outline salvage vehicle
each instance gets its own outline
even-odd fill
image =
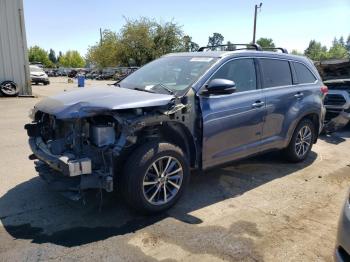
[[[348,124],[350,120],[350,59],[338,59],[336,60],[329,60],[317,63],[316,62],[316,66],[319,71],[324,82],[324,84],[328,86],[329,91],[325,99],[325,106],[327,110],[325,120],[326,122],[325,127],[325,131],[329,133],[340,129]]]
[[[35,84],[41,83],[45,85],[51,84],[50,83],[48,76],[41,67],[39,67],[35,65],[31,65],[29,66],[30,70],[30,74],[31,82]]]
[[[343,262],[350,261],[350,193],[349,191],[348,197],[345,202],[342,214],[341,214],[338,227],[338,233],[336,246],[335,255],[335,261],[339,262]]]
[[[327,89],[323,84],[315,66],[306,58],[285,53],[263,51],[260,46],[254,44],[232,51],[210,51],[213,47],[200,48],[198,52],[175,53],[166,55],[142,67],[112,87],[91,88],[67,92],[44,99],[35,106],[31,113],[32,122],[26,125],[30,146],[33,153],[29,159],[38,159],[43,171],[38,174],[55,189],[65,194],[69,192],[72,199],[79,199],[86,189],[96,188],[108,191],[119,190],[131,207],[144,212],[161,212],[174,205],[187,187],[191,169],[206,170],[215,166],[271,150],[281,150],[288,160],[296,163],[306,159],[322,128],[325,112],[323,101]]]

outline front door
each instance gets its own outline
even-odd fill
[[[202,113],[203,127],[203,160],[203,168],[205,168],[226,162],[252,154],[259,151],[259,143],[261,138],[262,132],[263,121],[265,113],[265,100],[262,90],[258,88],[257,80],[256,65],[254,59],[250,58],[241,58],[231,60],[223,65],[210,79],[228,79],[234,81],[236,85],[236,92],[232,94],[210,95],[199,95]]]

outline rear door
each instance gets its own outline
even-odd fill
[[[295,71],[300,71],[299,65],[306,67],[303,65],[298,63],[296,68],[293,63],[287,60],[271,58],[259,58],[258,60],[262,75],[262,82],[264,95],[266,98],[266,114],[263,127],[262,142],[263,149],[278,148],[282,147],[285,143],[290,126],[300,113],[299,110],[304,99],[309,96],[311,91],[308,84],[302,83],[299,84]],[[316,78],[310,73],[313,79],[308,81],[316,82]]]
[[[265,112],[265,105],[262,90],[258,88],[257,67],[254,59],[250,58],[241,58],[231,60],[222,66],[210,79],[226,79],[233,80],[236,85],[236,92],[232,94],[218,95],[199,95],[201,106],[203,122],[203,168],[205,168],[249,155],[259,151],[259,144],[262,132],[262,123]]]

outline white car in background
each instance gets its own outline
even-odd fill
[[[43,70],[43,69],[38,66],[34,65],[30,65],[30,72],[31,82],[34,84],[42,83],[45,85],[51,84],[50,83],[48,76]]]

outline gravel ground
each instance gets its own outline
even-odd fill
[[[325,137],[321,137],[307,161],[297,164],[286,163],[277,153],[271,153],[211,170],[201,175],[197,174],[192,175],[189,189],[177,205],[165,214],[151,217],[143,217],[130,211],[119,199],[117,194],[105,195],[101,208],[95,195],[91,193],[85,204],[71,202],[48,190],[47,186],[38,177],[33,164],[27,157],[30,153],[23,125],[29,121],[27,114],[30,109],[40,98],[16,98],[12,99],[0,99],[0,149],[0,261],[45,261],[49,260],[66,261],[82,260],[87,261],[230,261],[332,261],[338,217],[350,183],[350,129]],[[75,88],[76,83],[70,84],[63,78],[53,78],[50,86],[33,86],[33,92],[40,97]],[[108,83],[88,80],[86,86],[100,85]]]

